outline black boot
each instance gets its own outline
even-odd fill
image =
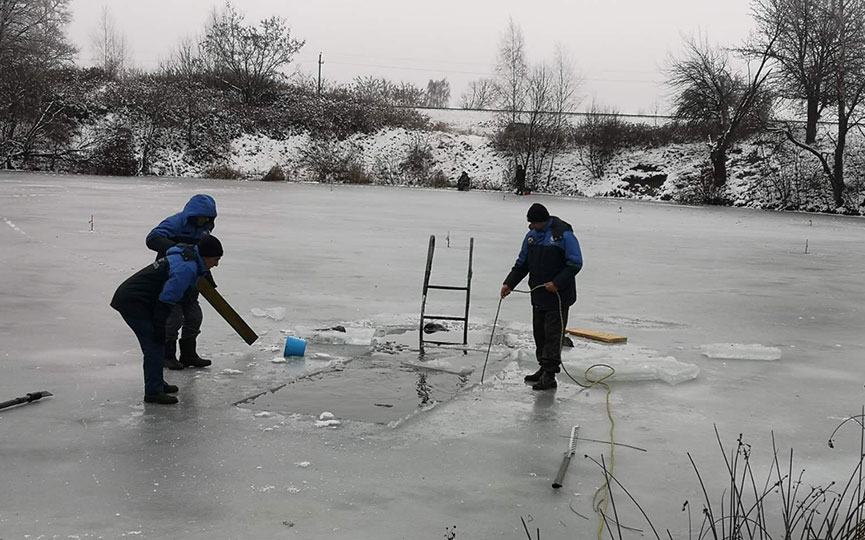
[[[168,394],[176,393],[179,391],[179,387],[175,385],[170,384],[166,382],[163,382],[163,393]]]
[[[527,383],[535,383],[539,381],[544,370],[542,368],[537,371],[536,372],[531,374],[524,377],[524,381]]]
[[[180,356],[179,360],[182,365],[189,367],[194,367],[198,368],[210,366],[212,362],[209,360],[199,357],[196,352],[196,338],[182,338],[179,340],[180,346]]]
[[[178,403],[178,399],[176,397],[169,395],[165,393],[159,393],[157,394],[145,394],[144,399],[145,403],[170,404],[174,404]]]
[[[557,388],[557,382],[555,377],[555,373],[548,371],[542,371],[540,375],[539,381],[532,386],[532,390],[544,390],[553,389]]]
[[[172,340],[170,341],[166,341],[164,349],[164,367],[173,370],[180,370],[186,367],[177,360],[176,356],[177,340]]]

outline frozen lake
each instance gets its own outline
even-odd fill
[[[627,345],[607,345],[576,339],[564,362],[577,379],[591,363],[613,364],[617,370],[609,400],[616,441],[645,450],[617,446],[614,472],[660,528],[688,538],[684,501],[699,509],[701,492],[686,454],[690,453],[717,499],[726,486],[713,425],[730,448],[740,433],[753,445],[754,467],[766,476],[773,432],[782,454],[793,447],[811,485],[846,479],[858,457],[858,431],[842,431],[831,450],[825,442],[837,424],[863,407],[863,273],[865,222],[859,218],[646,204],[632,201],[519,197],[497,193],[225,181],[102,178],[0,173],[0,355],[0,401],[44,389],[54,397],[0,412],[0,476],[5,493],[0,510],[0,538],[249,538],[427,539],[525,538],[520,516],[545,538],[594,538],[599,522],[591,500],[604,477],[586,455],[610,461],[610,445],[581,440],[561,490],[549,487],[574,424],[585,438],[609,441],[611,426],[603,388],[583,389],[561,376],[557,392],[534,392],[520,380],[533,367],[528,297],[513,294],[503,302],[484,384],[479,381],[501,287],[526,231],[525,211],[538,200],[574,227],[586,261],[568,326],[626,335]],[[120,281],[153,260],[143,241],[150,229],[200,191],[217,199],[216,230],[226,252],[214,275],[220,291],[262,337],[248,347],[205,302],[201,354],[214,360],[212,369],[168,372],[165,379],[181,387],[177,407],[144,406],[140,355],[133,334],[107,303]],[[464,285],[469,237],[475,240],[468,354],[438,349],[422,360],[415,350],[424,266],[430,234],[438,237],[432,282]],[[442,290],[431,294],[429,312],[460,314],[463,299]],[[287,334],[308,337],[307,357],[281,360]],[[623,524],[650,532],[637,510],[623,501],[618,514]],[[667,383],[671,372],[689,375]],[[459,342],[456,330],[442,335]]]

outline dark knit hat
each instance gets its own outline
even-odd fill
[[[200,257],[221,257],[223,254],[223,249],[220,241],[214,236],[209,234],[202,236],[198,243],[198,249]]]
[[[544,206],[538,203],[532,204],[527,213],[527,220],[532,223],[545,222],[550,218],[550,214]]]

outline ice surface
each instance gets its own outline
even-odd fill
[[[459,538],[525,538],[520,516],[547,538],[592,538],[599,523],[591,498],[603,475],[584,455],[609,458],[610,444],[581,440],[560,492],[550,488],[574,423],[586,439],[609,440],[612,416],[616,441],[646,449],[646,453],[617,446],[614,472],[656,524],[679,538],[691,537],[680,501],[702,498],[688,455],[692,456],[715,501],[730,482],[714,433],[715,426],[729,449],[742,432],[759,476],[773,460],[772,436],[782,451],[795,446],[808,485],[846,479],[859,457],[856,429],[839,431],[832,450],[824,442],[840,420],[861,410],[863,353],[861,267],[865,221],[855,218],[506,194],[338,185],[37,175],[2,172],[0,176],[0,401],[43,389],[55,396],[0,412],[0,477],[7,492],[0,515],[2,538],[118,538],[133,531],[142,540],[299,537],[341,540],[441,538],[456,524]],[[479,382],[487,341],[475,338],[465,365],[449,358],[452,367],[474,367],[461,388],[456,374],[426,369],[433,391],[451,399],[428,400],[415,368],[402,363],[411,350],[379,355],[375,337],[394,325],[416,326],[429,235],[461,245],[475,237],[470,330],[490,329],[500,303],[498,292],[525,233],[525,211],[535,201],[574,225],[587,264],[579,276],[579,301],[569,312],[569,325],[627,335],[629,348],[577,340],[564,365],[579,378],[588,365],[611,362],[620,377],[657,377],[635,383],[612,379],[608,415],[606,391],[581,389],[561,375],[556,392],[533,392],[521,379],[535,368],[528,297],[513,294],[502,302],[484,385]],[[166,371],[165,378],[180,387],[178,406],[142,405],[141,353],[133,334],[107,303],[118,283],[153,260],[142,239],[155,224],[199,192],[213,194],[220,209],[216,229],[226,252],[214,274],[223,295],[263,338],[248,347],[206,303],[199,352],[215,363],[210,369]],[[274,365],[285,339],[281,330],[333,328],[367,329],[357,344],[308,342],[306,358]],[[783,363],[737,361],[735,369],[704,356],[699,345],[728,342],[733,335],[739,343],[783,344]],[[442,284],[461,283],[466,275],[465,253],[438,244],[432,275]],[[382,423],[351,420],[356,401],[382,403]],[[465,303],[442,292],[429,299],[431,313],[461,313]],[[370,389],[405,396],[413,412],[386,417],[399,403],[379,401]],[[620,522],[647,530],[637,509],[616,503]],[[284,321],[249,314],[269,306],[286,306]],[[233,403],[261,392],[275,406]],[[316,428],[321,411],[333,412],[339,426]],[[698,366],[697,378],[672,386],[679,368],[687,375]],[[98,227],[93,233],[82,231],[93,214]]]
[[[709,358],[716,359],[773,361],[781,359],[782,353],[778,347],[769,347],[757,344],[715,343],[713,344],[705,344],[700,347],[703,355]]]

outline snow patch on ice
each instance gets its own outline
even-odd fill
[[[26,233],[22,230],[6,217],[3,217],[4,222],[10,227],[17,232],[21,234],[26,236]]]
[[[226,368],[221,371],[222,374],[229,375],[233,375],[240,374],[243,372],[241,371],[236,369]]]
[[[758,344],[715,343],[701,346],[702,355],[712,359],[745,360],[774,361],[780,359],[782,354],[780,348],[774,347],[768,347]]]
[[[267,317],[277,321],[281,321],[285,318],[286,314],[286,308],[282,307],[272,307],[268,308],[251,308],[251,312],[254,316],[259,317]]]

